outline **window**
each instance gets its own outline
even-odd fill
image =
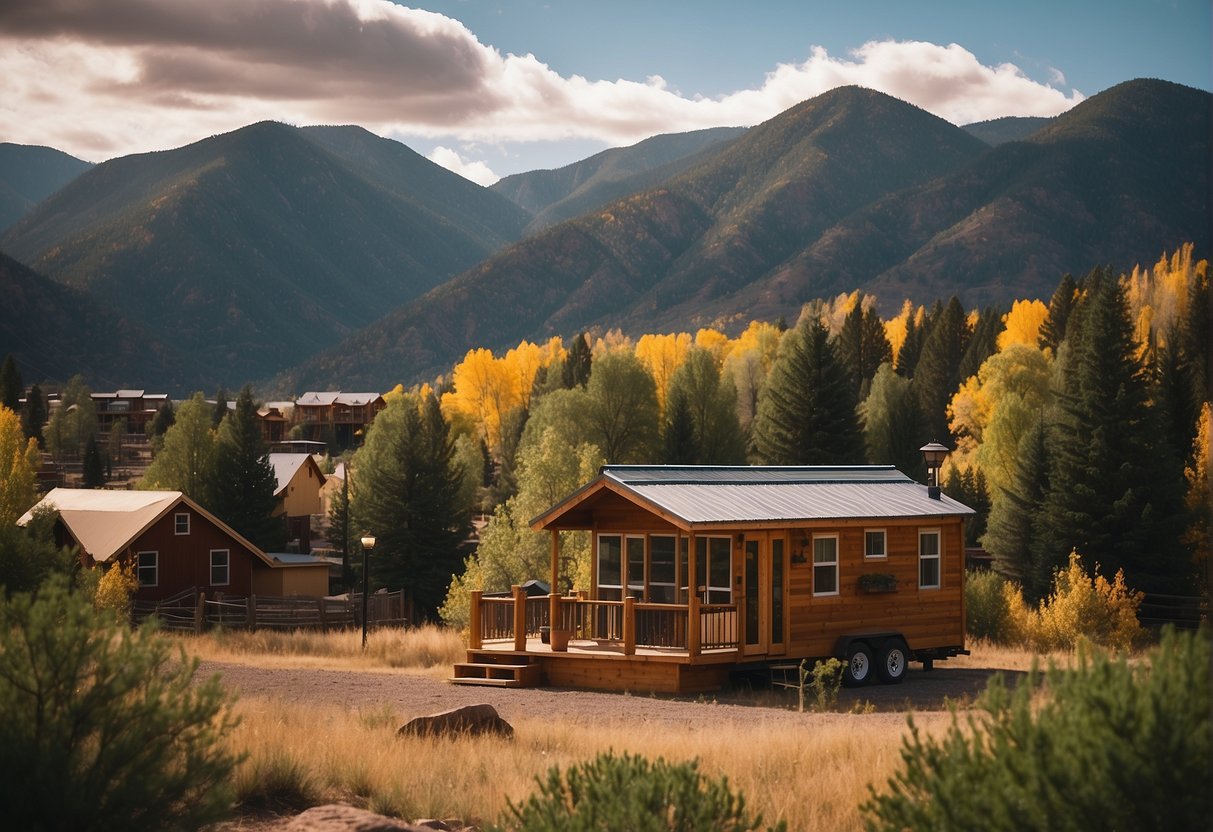
[[[230,555],[229,550],[210,550],[210,584],[213,586],[223,586],[230,584]]]
[[[813,536],[813,596],[838,595],[838,536]]]
[[[158,552],[152,551],[145,551],[137,553],[137,576],[140,587],[154,587],[158,585]]]
[[[936,589],[940,587],[940,530],[920,530],[919,535],[919,589]]]
[[[732,603],[732,569],[731,564],[732,542],[730,537],[697,537],[696,542],[696,572],[697,592],[704,603],[713,604],[723,604]]]
[[[190,514],[187,512],[175,513],[174,518],[175,535],[188,535],[190,532]]]
[[[649,539],[650,552],[649,601],[657,603],[673,603],[675,599],[675,536],[653,535]]]
[[[628,595],[642,601],[646,601],[645,592],[645,538],[641,536],[626,536],[627,565],[627,579]]]
[[[622,600],[622,572],[621,568],[622,540],[621,535],[600,535],[598,539],[598,565],[597,596],[599,600]]]
[[[879,559],[886,558],[887,552],[886,531],[883,529],[865,530],[865,559]]]

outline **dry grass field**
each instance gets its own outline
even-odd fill
[[[438,628],[373,632],[364,656],[359,633],[310,634],[222,633],[184,640],[188,651],[204,659],[204,673],[216,669],[239,695],[236,708],[243,722],[227,740],[246,756],[236,782],[245,818],[296,811],[319,803],[344,802],[402,818],[455,817],[482,824],[499,820],[508,806],[535,791],[535,777],[612,749],[679,761],[697,759],[705,774],[725,777],[767,821],[784,819],[792,830],[861,830],[860,806],[872,785],[880,789],[897,766],[910,710],[922,731],[942,732],[950,722],[949,706],[966,707],[994,670],[1016,677],[1032,665],[1032,654],[978,643],[970,656],[940,664],[933,673],[912,672],[904,685],[844,691],[831,713],[796,713],[796,694],[746,687],[692,700],[569,691],[503,691],[449,686],[444,680],[465,649],[458,635]],[[514,741],[484,738],[449,740],[397,738],[396,729],[411,717],[469,701],[492,701],[517,730]],[[1051,657],[1066,663],[1066,653]]]

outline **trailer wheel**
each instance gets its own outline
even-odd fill
[[[887,684],[897,684],[904,680],[907,671],[908,659],[908,652],[904,643],[898,638],[885,644],[880,651],[877,669],[881,682]]]
[[[843,684],[848,687],[859,687],[867,684],[871,677],[873,670],[873,655],[870,647],[865,642],[854,642],[848,647],[846,664],[843,673]]]

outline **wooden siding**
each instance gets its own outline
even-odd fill
[[[253,572],[252,581],[253,593],[260,595],[283,597],[303,596],[310,597],[323,597],[329,595],[329,567],[327,563],[315,565],[280,567],[269,569],[257,569]]]
[[[157,587],[139,587],[134,600],[154,602],[193,587],[211,597],[217,592],[232,595],[248,595],[252,590],[254,568],[270,569],[259,557],[210,520],[181,503],[135,539],[123,557],[135,560],[139,552],[154,551],[159,552]],[[229,551],[229,583],[225,585],[211,585],[210,551],[224,548]],[[188,535],[175,535],[175,515],[187,512],[190,516],[190,530]]]

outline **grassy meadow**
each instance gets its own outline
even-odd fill
[[[245,696],[235,704],[242,724],[226,738],[234,750],[248,755],[238,770],[236,786],[243,814],[290,812],[321,803],[346,802],[400,818],[455,817],[483,824],[501,819],[509,801],[518,802],[536,790],[535,779],[554,765],[565,767],[608,751],[629,752],[676,761],[697,759],[706,776],[724,776],[768,822],[783,819],[795,830],[861,830],[860,804],[867,798],[869,783],[881,787],[897,767],[902,739],[909,729],[903,713],[805,713],[802,723],[757,718],[751,723],[660,725],[619,718],[575,720],[546,717],[513,719],[516,739],[468,738],[454,741],[395,737],[405,717],[389,708],[362,709],[334,704],[307,704]],[[464,642],[456,632],[434,626],[415,630],[373,630],[364,655],[359,632],[328,633],[222,632],[184,639],[187,650],[203,659],[263,666],[361,670],[394,669],[434,678],[447,678],[452,663],[464,657]],[[971,655],[940,666],[1022,670],[1031,667],[1033,654],[978,642]],[[795,709],[795,697],[759,691],[728,698],[761,707]],[[945,711],[916,714],[915,723],[927,733],[942,732],[950,720]],[[1051,658],[1065,664],[1071,654],[1057,653]]]

